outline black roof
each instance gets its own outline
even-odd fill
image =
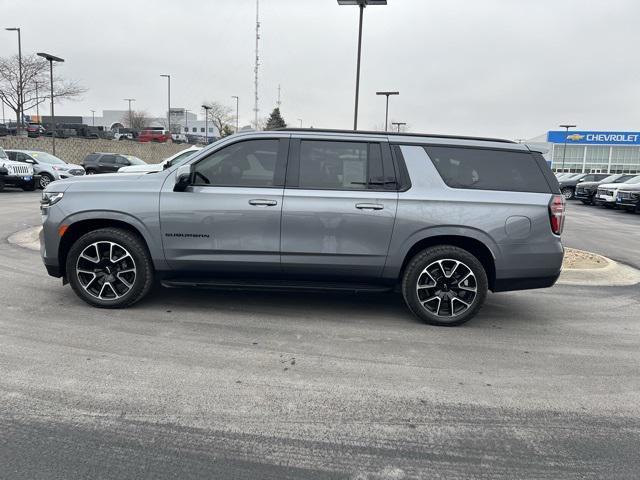
[[[276,129],[282,131],[318,133],[320,132],[331,133],[358,134],[378,135],[401,136],[423,137],[428,138],[454,139],[480,141],[487,141],[505,143],[517,143],[511,140],[486,137],[465,136],[455,135],[434,134],[416,133],[383,132],[377,131],[353,130],[327,129],[318,128],[288,128]]]

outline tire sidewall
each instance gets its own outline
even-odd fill
[[[466,322],[475,316],[484,303],[488,289],[488,282],[485,270],[480,261],[470,252],[458,247],[442,245],[431,247],[417,254],[408,264],[403,275],[402,290],[403,296],[408,307],[417,317],[429,324],[440,326],[455,326]],[[477,284],[477,294],[469,309],[457,317],[439,317],[426,310],[420,303],[416,289],[417,281],[424,268],[436,261],[443,259],[451,259],[460,261],[469,267],[475,275]]]
[[[38,183],[38,188],[43,189],[49,184],[53,181],[53,177],[49,174],[47,173],[43,173],[42,172],[40,181]],[[46,179],[45,178],[49,180],[47,184],[43,186],[41,182],[42,182],[42,179]]]
[[[146,247],[141,239],[136,235],[125,230],[115,229],[101,229],[85,234],[76,241],[69,250],[66,261],[66,270],[67,278],[73,290],[82,300],[91,305],[102,308],[119,308],[126,307],[134,303],[144,296],[149,290],[153,281],[153,267]],[[94,297],[84,290],[79,281],[76,271],[77,260],[81,252],[88,246],[96,241],[110,241],[118,244],[125,248],[132,256],[136,267],[136,276],[133,288],[122,297],[116,300],[102,300]]]

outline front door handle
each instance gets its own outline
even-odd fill
[[[249,199],[249,204],[253,206],[264,207],[273,206],[277,205],[277,201],[273,200],[265,199],[251,199],[250,201]]]
[[[385,207],[384,206],[380,204],[363,203],[359,203],[355,205],[357,209],[366,210],[381,210]]]

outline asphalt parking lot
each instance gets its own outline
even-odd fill
[[[0,192],[0,473],[0,478],[23,479],[48,478],[345,478],[356,479],[459,478],[499,479],[528,478],[637,478],[640,467],[640,287],[584,287],[557,285],[552,289],[491,295],[478,317],[460,328],[441,328],[422,325],[406,311],[398,295],[311,294],[161,290],[130,310],[108,311],[89,308],[58,280],[47,276],[37,253],[9,244],[5,239],[14,232],[39,223],[38,193]],[[570,203],[564,243],[569,247],[586,248],[640,268],[640,216]]]

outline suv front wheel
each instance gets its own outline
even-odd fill
[[[115,228],[103,228],[88,233],[79,238],[72,246],[66,259],[66,271],[69,282],[77,295],[91,305],[104,308],[121,308],[130,306],[144,297],[152,287],[154,272],[150,256],[142,240],[135,234],[123,229]]]
[[[488,282],[486,273],[480,261],[473,255],[464,249],[453,246],[442,245],[428,248],[414,256],[406,267],[402,282],[402,291],[406,304],[415,315],[427,323],[442,326],[453,326],[462,324],[475,316],[485,301],[488,287]]]

